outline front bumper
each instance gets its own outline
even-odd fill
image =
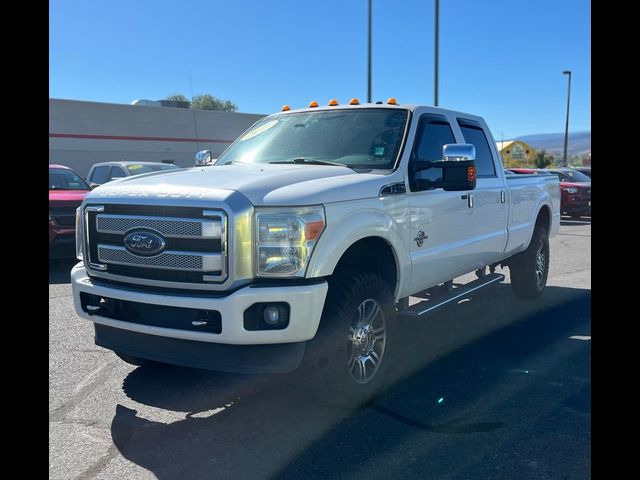
[[[305,342],[262,345],[228,345],[171,338],[129,331],[95,323],[95,343],[99,346],[113,350],[123,354],[155,361],[189,367],[235,373],[285,373],[296,369],[304,358]]]
[[[591,199],[578,196],[579,195],[570,195],[572,196],[563,197],[561,203],[561,209],[562,213],[572,214],[581,213],[585,213],[590,212],[591,208]]]
[[[123,287],[94,283],[87,274],[83,264],[79,263],[72,269],[71,279],[75,308],[78,315],[95,323],[127,331],[176,339],[232,345],[258,345],[303,342],[311,339],[315,336],[320,320],[328,287],[326,281],[306,285],[267,287],[247,286],[225,296],[190,295],[184,291],[178,294],[164,293],[149,293]],[[91,315],[83,309],[80,296],[82,292],[131,302],[189,309],[210,310],[219,311],[221,318],[221,333],[199,332],[169,328],[114,319],[95,314]],[[243,318],[244,312],[254,304],[264,302],[287,302],[290,308],[288,327],[280,330],[245,330]]]

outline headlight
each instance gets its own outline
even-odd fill
[[[574,194],[578,193],[579,189],[575,187],[563,187],[563,190],[568,193],[570,194]]]
[[[303,277],[310,257],[317,241],[325,227],[324,209],[321,205],[312,207],[287,208],[257,208],[255,217],[256,239],[256,276],[281,277]]]
[[[75,233],[76,247],[76,256],[79,260],[83,260],[83,246],[82,223],[83,225],[82,218],[82,207],[78,207],[76,210]]]

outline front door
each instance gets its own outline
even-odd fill
[[[468,254],[468,245],[473,235],[473,214],[468,197],[474,191],[444,191],[439,184],[442,179],[442,169],[434,168],[412,173],[412,163],[417,160],[442,161],[442,147],[446,144],[457,143],[448,119],[444,115],[427,113],[420,116],[414,146],[409,164],[409,200],[411,219],[411,249],[412,267],[411,288],[412,292],[418,292],[473,270],[473,261]]]

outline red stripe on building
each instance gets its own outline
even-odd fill
[[[58,133],[49,133],[49,138],[64,138],[87,139],[112,140],[152,141],[188,142],[226,143],[229,144],[233,142],[229,140],[224,140],[197,138],[162,137],[134,136],[108,135],[84,134]]]

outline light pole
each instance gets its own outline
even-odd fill
[[[568,88],[567,105],[566,120],[564,141],[563,158],[563,167],[567,167],[567,157],[568,137],[569,115],[570,100],[571,86],[571,79],[572,71],[567,70],[562,72],[564,75],[568,75]]]
[[[438,69],[439,49],[439,0],[435,0],[435,39],[434,46],[435,50],[434,57],[434,106],[438,107],[438,77],[439,73]]]
[[[372,0],[368,0],[368,66],[367,89],[367,102],[371,103],[372,99],[371,94],[372,87],[371,89],[372,80],[371,82],[372,59],[372,55],[371,51],[372,49],[371,44],[372,32],[371,34],[372,26]]]

